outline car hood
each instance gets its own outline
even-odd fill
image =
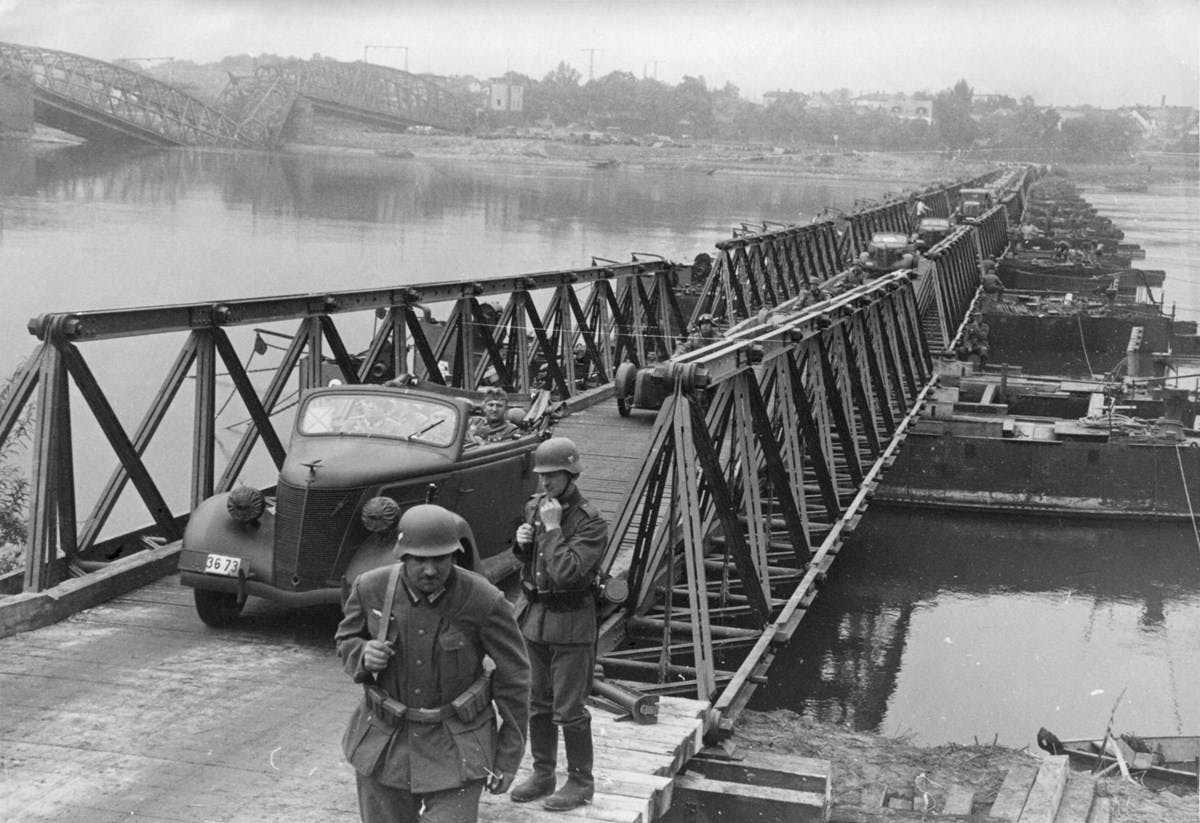
[[[325,436],[306,438],[296,438],[292,443],[280,473],[280,480],[293,486],[304,486],[309,480],[311,470],[314,488],[338,488],[369,485],[446,471],[454,464],[451,453],[413,444],[379,438]]]

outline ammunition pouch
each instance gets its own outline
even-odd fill
[[[491,703],[491,673],[487,672],[478,678],[465,690],[451,702],[435,708],[417,708],[408,706],[390,696],[376,685],[364,684],[364,700],[372,715],[390,727],[399,728],[406,722],[422,724],[438,724],[451,717],[456,717],[464,723],[472,722]]]

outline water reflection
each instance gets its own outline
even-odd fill
[[[802,212],[841,202],[844,192],[873,193],[895,181],[847,185],[829,181],[809,183],[769,178],[714,178],[678,170],[648,170],[636,165],[598,173],[574,164],[539,166],[517,163],[478,164],[471,161],[400,159],[361,153],[338,155],[282,155],[251,152],[143,149],[125,150],[80,146],[53,148],[0,144],[0,195],[67,202],[102,202],[144,205],[173,205],[216,188],[225,206],[279,217],[397,224],[417,220],[439,220],[468,208],[483,210],[485,228],[511,228],[532,220],[568,227],[585,222],[594,230],[627,232],[641,226],[673,226],[690,235],[706,215],[722,215],[721,234],[741,220],[769,218],[797,220]]]
[[[870,511],[844,551],[793,644],[770,671],[771,683],[756,696],[755,707],[788,707],[809,716],[888,734],[911,733],[928,743],[999,738],[1018,746],[1030,741],[1039,724],[1085,735],[1102,728],[1120,691],[1127,690],[1117,717],[1124,727],[1148,734],[1179,733],[1200,724],[1200,549],[1188,524],[1077,524],[876,509]]]

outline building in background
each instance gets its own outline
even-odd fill
[[[902,119],[924,120],[927,124],[932,124],[933,99],[902,94],[892,94],[874,93],[859,96],[850,101],[853,107],[859,110],[879,112]]]
[[[490,84],[488,110],[494,112],[503,112],[518,113],[523,111],[524,86],[503,80],[492,80]]]

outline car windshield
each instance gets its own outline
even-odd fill
[[[437,402],[409,396],[397,398],[371,394],[339,394],[313,396],[306,404],[299,425],[299,433],[307,435],[331,434],[368,437],[382,437],[423,442],[439,446],[448,446],[453,442],[458,428],[458,413],[453,407]]]

